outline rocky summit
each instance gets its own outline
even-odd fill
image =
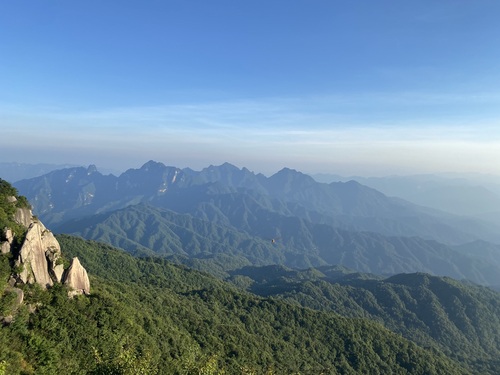
[[[85,294],[90,294],[90,282],[86,271],[77,258],[73,259],[69,268],[65,271],[60,246],[52,232],[45,227],[43,223],[34,216],[29,208],[23,207],[16,207],[18,200],[15,196],[3,196],[4,203],[14,207],[10,225],[22,229],[23,238],[19,238],[19,230],[15,230],[7,225],[3,228],[0,238],[0,249],[3,254],[12,253],[14,270],[10,283],[12,287],[22,284],[38,284],[45,289],[57,283],[63,283],[71,289],[68,295]]]

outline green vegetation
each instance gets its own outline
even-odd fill
[[[0,179],[0,241],[5,240],[4,235],[4,229],[7,228],[11,229],[14,235],[16,244],[20,245],[24,238],[27,228],[26,228],[14,221],[14,216],[17,208],[31,208],[25,196],[19,196],[17,190],[10,184],[7,181]],[[10,200],[12,196],[16,199],[14,201]]]
[[[68,224],[88,228],[84,235],[106,240],[145,258],[138,259],[110,246],[65,235],[58,236],[65,258],[58,260],[67,265],[70,258],[77,255],[91,276],[92,294],[69,299],[65,287],[58,285],[47,291],[36,285],[21,286],[26,302],[19,306],[20,289],[10,287],[7,282],[13,270],[10,253],[0,258],[0,374],[309,374],[436,374],[495,373],[500,366],[500,296],[491,290],[425,274],[397,275],[387,279],[353,272],[345,268],[325,266],[299,272],[279,266],[247,267],[251,264],[324,264],[323,258],[334,264],[337,260],[330,250],[331,245],[341,250],[338,255],[351,254],[353,263],[369,255],[374,242],[386,245],[388,257],[397,245],[400,252],[417,244],[431,256],[435,251],[430,242],[412,239],[391,239],[364,234],[352,234],[296,218],[254,210],[255,215],[246,207],[256,203],[250,199],[228,194],[216,204],[199,211],[200,217],[142,205]],[[28,202],[7,182],[0,180],[0,228],[12,228],[18,241],[26,230],[12,219],[17,208],[29,208]],[[278,242],[267,240],[277,234],[270,221],[278,223],[280,234]],[[223,277],[230,275],[230,284],[192,267]],[[355,250],[343,248],[344,244],[356,244]],[[176,265],[170,261],[187,264],[192,268]],[[245,209],[233,211],[241,203]],[[227,225],[228,217],[234,225]]]
[[[17,191],[7,182],[0,179],[0,233],[3,237],[3,229],[10,226],[13,222],[13,216],[15,212],[16,208],[14,204],[8,200],[8,197],[17,195]]]
[[[194,215],[180,213],[143,204],[133,205],[116,211],[69,222],[57,229],[59,233],[73,234],[121,248],[136,256],[161,256],[219,276],[227,276],[228,271],[251,265],[258,266],[280,264],[296,268],[304,268],[338,264],[365,272],[381,274],[408,273],[417,270],[434,274],[447,275],[456,279],[466,279],[486,285],[499,285],[499,269],[481,260],[468,258],[445,245],[415,237],[389,237],[374,233],[345,231],[325,224],[316,224],[301,218],[274,213],[251,206],[256,203],[246,196],[229,194],[219,198],[222,202],[206,204]],[[279,237],[274,243],[270,240]]]
[[[18,309],[13,323],[4,326],[0,331],[0,369],[9,374],[180,374],[321,374],[465,374],[470,372],[436,350],[426,350],[377,324],[364,319],[346,318],[329,311],[316,311],[273,298],[262,298],[243,291],[211,276],[158,258],[138,259],[107,246],[68,236],[59,236],[59,240],[66,257],[78,256],[89,272],[92,285],[91,295],[68,299],[65,288],[59,285],[46,292],[36,287],[25,287],[26,304]],[[0,284],[5,285],[8,272],[1,272]],[[33,314],[28,311],[29,305],[37,307]]]
[[[281,267],[250,267],[234,272],[230,280],[239,285],[246,285],[246,289],[263,296],[278,298],[307,307],[324,311],[333,311],[347,317],[362,317],[381,323],[392,331],[398,333],[424,347],[431,347],[483,374],[496,374],[500,364],[500,294],[486,287],[463,283],[449,278],[436,277],[421,273],[411,274],[402,274],[383,279],[348,271],[339,267],[323,267],[301,271],[292,270]],[[246,278],[245,284],[240,280]]]

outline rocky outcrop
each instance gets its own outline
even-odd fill
[[[14,205],[17,201],[17,198],[14,196],[7,196],[6,199],[8,203],[14,203]]]
[[[17,208],[13,218],[16,222],[27,228],[26,234],[21,246],[14,246],[14,234],[10,228],[3,229],[3,239],[0,243],[0,251],[5,254],[11,252],[14,256],[14,265],[17,270],[13,277],[12,285],[37,283],[44,288],[50,287],[56,283],[63,283],[71,289],[70,296],[78,294],[90,294],[90,282],[86,271],[77,258],[73,259],[71,265],[65,272],[59,243],[51,231],[32,215],[31,210],[24,208]],[[9,197],[9,202],[13,204],[17,201],[15,197]]]
[[[77,257],[74,257],[71,264],[67,270],[64,276],[64,284],[68,286],[71,290],[70,292],[70,296],[81,294],[90,294],[90,284],[87,272],[83,267]]]
[[[51,232],[39,221],[33,221],[30,225],[16,261],[16,266],[20,266],[22,270],[19,274],[20,280],[25,283],[37,283],[43,287],[52,286],[54,282],[61,282],[62,274],[64,270],[62,263],[58,263],[61,257],[61,251],[59,243]]]
[[[33,219],[33,216],[31,210],[27,208],[17,208],[16,212],[15,213],[14,220],[18,223],[26,227],[29,227]]]
[[[65,273],[60,245],[53,233],[44,226],[32,213],[30,206],[25,197],[18,196],[16,190],[7,182],[0,178],[0,256],[9,255],[10,277],[6,285],[2,281],[0,294],[9,295],[2,307],[1,312],[6,316],[0,316],[0,324],[9,324],[13,322],[17,310],[24,302],[23,284],[37,284],[44,288],[48,288],[56,283],[63,283],[68,286],[70,297],[80,294],[90,294],[90,282],[86,271],[77,258],[73,259],[71,265]],[[37,307],[37,304],[28,307],[34,311]]]
[[[3,236],[5,239],[5,241],[0,241],[0,253],[2,254],[6,254],[10,252],[14,238],[14,236],[12,232],[9,228],[5,228],[4,231]]]

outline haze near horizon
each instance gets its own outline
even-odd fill
[[[197,169],[226,162],[270,175],[285,166],[309,173],[330,173],[365,176],[443,172],[474,172],[500,174],[500,72],[498,68],[500,26],[496,20],[500,4],[494,1],[440,1],[402,2],[385,0],[381,1],[262,2],[199,1],[145,2],[130,1],[53,3],[22,1],[4,4],[0,17],[0,119],[2,126],[0,162],[92,164],[115,171],[138,166],[151,159],[171,165]]]

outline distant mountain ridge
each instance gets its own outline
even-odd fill
[[[113,244],[135,254],[159,254],[180,259],[191,265],[213,261],[218,272],[249,264],[286,264],[293,267],[306,267],[327,264],[342,264],[361,271],[386,274],[421,271],[467,279],[490,285],[500,285],[500,268],[483,257],[475,257],[474,252],[460,253],[449,246],[480,240],[499,240],[500,232],[477,221],[445,214],[431,209],[414,205],[397,198],[390,198],[379,192],[353,181],[327,184],[315,182],[311,177],[286,167],[269,178],[228,164],[210,166],[198,172],[192,170],[166,166],[151,160],[138,169],[130,169],[118,176],[100,174],[95,167],[63,169],[37,178],[18,182],[15,187],[33,203],[35,213],[56,232],[72,233]]]
[[[277,199],[288,209],[290,215],[315,216],[314,220],[332,222],[345,229],[377,232],[389,235],[418,236],[447,243],[462,243],[479,239],[500,242],[498,228],[484,225],[480,222],[444,214],[411,204],[400,199],[388,197],[375,190],[354,182],[324,184],[315,182],[311,177],[291,169],[285,168],[268,178],[260,174],[255,174],[246,169],[239,169],[227,163],[217,167],[211,166],[198,172],[165,166],[161,163],[150,161],[138,169],[129,169],[118,177],[100,174],[93,165],[86,169],[82,167],[55,171],[40,177],[22,181],[13,185],[33,203],[35,212],[50,226],[75,218],[121,208],[145,201],[157,207],[168,208],[175,205],[175,210],[187,212],[194,206],[189,200],[210,199],[216,195],[241,193]]]
[[[77,165],[63,164],[51,164],[45,163],[33,164],[13,162],[0,162],[0,175],[3,179],[12,183],[25,179],[37,177],[48,173],[54,170],[56,170],[75,167]]]
[[[378,190],[389,196],[399,197],[419,205],[433,207],[450,213],[488,218],[500,221],[500,177],[487,175],[419,175],[375,177],[364,177],[358,176],[344,177],[336,175],[323,175],[312,175],[318,181],[323,182],[355,180],[362,184]]]

